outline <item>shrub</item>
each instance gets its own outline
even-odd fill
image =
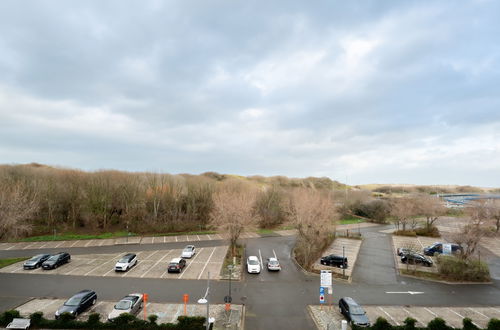
[[[99,326],[100,320],[100,314],[98,313],[93,313],[89,315],[87,322],[87,324],[93,328],[95,328],[98,324]]]
[[[439,271],[442,276],[447,279],[459,281],[465,281],[482,282],[489,281],[490,277],[488,265],[484,262],[476,259],[465,259],[454,256],[439,255],[437,260],[438,260]]]
[[[43,317],[43,313],[41,312],[35,312],[30,315],[31,324],[34,326],[36,326],[41,325],[44,319]]]
[[[417,228],[415,231],[416,235],[420,236],[435,237],[440,237],[440,233],[437,227],[433,226],[432,226],[429,228],[425,227],[421,228]]]
[[[157,318],[158,320],[158,315],[154,314],[152,314],[147,317],[149,322],[152,324],[156,324]]]
[[[204,323],[205,323],[206,318],[204,317],[193,317],[179,316],[177,320],[178,320],[178,329],[187,329],[185,330],[191,329],[195,330],[196,329],[201,329],[199,330],[205,329]]]
[[[488,330],[500,330],[500,320],[495,318],[493,318],[488,322],[487,329]]]
[[[416,319],[409,317],[407,317],[404,321],[404,329],[407,330],[413,330],[415,329]]]
[[[396,230],[398,231],[394,231],[393,235],[401,236],[416,237],[417,235],[415,231],[409,230]]]
[[[437,317],[429,322],[427,327],[428,329],[429,330],[449,330],[450,328],[442,318]]]
[[[387,218],[390,214],[390,206],[388,202],[383,200],[378,199],[373,201],[361,202],[354,206],[353,214],[368,218],[378,223],[385,223]]]
[[[467,317],[462,320],[463,322],[463,330],[476,330],[478,329],[476,325],[474,324],[470,318]]]
[[[283,191],[277,187],[274,186],[266,190],[259,192],[256,198],[253,208],[254,214],[257,216],[260,228],[273,228],[283,223],[287,218],[287,212],[285,206],[285,196]]]
[[[15,310],[10,310],[6,311],[0,315],[0,326],[5,326],[9,323],[15,318],[19,318],[20,316],[20,315],[19,311]]]
[[[382,317],[378,317],[376,321],[372,326],[372,329],[375,330],[388,330],[392,329],[392,325],[384,318]]]

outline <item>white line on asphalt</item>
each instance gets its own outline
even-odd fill
[[[186,242],[189,241],[189,238],[186,234],[185,238],[186,236]]]
[[[140,276],[142,278],[151,270],[156,266],[166,257],[174,250],[171,250],[160,259],[152,266],[145,272]]]
[[[103,238],[102,240],[101,238],[99,246],[102,246],[104,242]]]
[[[500,310],[492,307],[489,308],[495,311],[495,312],[500,313]]]
[[[16,243],[12,243],[11,246],[10,246],[4,250],[9,250],[13,248],[18,244]]]
[[[202,248],[197,252],[199,253],[196,253],[194,257],[190,262],[185,268],[184,270],[183,268],[181,275],[180,274],[179,279],[181,279],[191,264],[195,262],[195,260],[202,251],[204,249]]]
[[[178,242],[178,237],[176,235],[175,238],[176,242]]]
[[[153,255],[161,251],[159,250],[154,251],[151,255],[150,255],[145,259],[147,259],[151,258]]]
[[[450,308],[447,308],[448,310],[455,314],[463,319],[466,318],[460,314],[457,312],[456,312]],[[472,321],[472,322],[475,326],[479,328],[479,327],[476,323]]]
[[[36,243],[31,243],[22,248],[25,249],[26,249],[32,245]]]
[[[201,240],[198,234],[196,235],[198,240],[198,241],[202,241]]]
[[[431,314],[435,316],[433,317],[438,317],[438,315],[430,310],[428,308],[424,307],[425,310]]]
[[[415,320],[423,326],[425,326],[425,324],[419,319],[415,316],[410,313],[407,309],[403,308],[403,309],[409,316],[410,317],[414,318]]]
[[[378,309],[382,311],[384,313],[398,326],[400,325],[392,316],[383,309],[381,308],[383,307],[378,307]]]
[[[199,275],[197,279],[199,280],[201,277],[206,267],[210,261],[211,258],[216,249],[216,247],[215,247],[209,257],[202,270]]]
[[[106,276],[113,271],[114,271],[114,268],[111,269],[102,276]]]
[[[89,246],[89,244],[94,240],[89,240],[85,245],[85,247]]]
[[[219,239],[223,239],[223,238],[220,234],[216,234],[217,237],[218,235]]]
[[[110,262],[113,262],[120,254],[121,256],[121,253],[115,256],[111,259],[99,265],[88,272],[83,275],[86,276],[90,273],[99,268]]]
[[[63,275],[68,275],[75,271],[75,270],[79,270],[78,266],[75,266],[75,268],[66,273],[63,273]],[[98,259],[91,259],[91,261],[89,263],[91,264],[97,260]],[[86,262],[85,264],[81,264],[83,265],[87,264]]]
[[[258,250],[259,254],[260,264],[261,268],[263,268],[263,263],[260,249]]]
[[[166,236],[163,236],[163,243],[166,243]]]
[[[79,243],[79,240],[77,240],[69,247],[73,247],[78,241]],[[56,245],[56,247],[57,247],[57,246]]]
[[[208,234],[207,235],[209,240],[212,240],[211,236]]]
[[[275,258],[277,259],[277,257],[274,249],[273,248],[273,253]]]
[[[488,317],[484,314],[480,312],[475,310],[475,309],[469,307],[468,309],[482,316],[487,319],[489,319],[489,317]]]

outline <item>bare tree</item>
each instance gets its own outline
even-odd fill
[[[295,249],[297,261],[302,264],[305,268],[309,268],[318,256],[330,243],[333,236],[334,227],[335,207],[334,202],[330,194],[310,189],[301,188],[293,190],[290,206],[290,213],[293,222],[298,231],[297,243]]]
[[[422,194],[417,196],[415,200],[416,212],[420,215],[426,217],[426,228],[429,232],[439,218],[441,216],[446,215],[447,209],[438,197],[426,194]]]
[[[235,249],[237,241],[240,235],[244,230],[255,226],[255,219],[253,210],[253,206],[255,202],[256,192],[254,188],[248,185],[235,181],[230,181],[220,185],[218,190],[214,195],[214,206],[211,219],[212,226],[213,225],[229,235],[230,245],[232,250],[232,254],[235,255]]]
[[[22,234],[26,234],[30,232],[32,228],[30,221],[32,217],[38,209],[38,205],[36,201],[36,196],[31,196],[20,183],[15,185],[5,185],[0,188],[0,239],[11,238],[17,238]]]
[[[487,205],[489,217],[495,222],[495,232],[498,233],[500,229],[500,201],[499,199],[496,199],[488,201],[488,205]]]
[[[409,224],[413,230],[416,227],[417,223],[414,217],[416,216],[418,211],[415,203],[415,199],[410,197],[403,197],[399,198],[393,198],[390,203],[391,205],[391,216],[393,216],[395,225],[398,230],[406,231]]]
[[[466,259],[472,256],[475,252],[481,240],[485,235],[485,230],[482,225],[489,217],[488,206],[485,201],[477,201],[466,208],[466,212],[470,217],[470,223],[463,226],[459,233],[454,235],[454,239],[457,244],[461,245],[463,249],[462,256]]]

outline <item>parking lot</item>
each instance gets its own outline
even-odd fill
[[[500,306],[486,307],[437,307],[403,306],[363,306],[372,324],[373,324],[379,316],[384,318],[393,325],[403,325],[406,318],[411,317],[417,320],[416,327],[424,327],[432,320],[437,317],[443,318],[447,324],[456,328],[462,328],[462,320],[466,317],[470,318],[476,326],[484,329],[491,318],[500,318]],[[314,319],[318,329],[326,329],[330,324],[330,329],[335,328],[340,329],[341,320],[345,318],[339,313],[337,305],[320,307],[319,305],[309,306],[309,311]]]
[[[441,238],[423,237],[420,236],[416,237],[410,237],[393,235],[392,237],[393,247],[397,268],[402,269],[407,269],[407,268],[419,270],[417,271],[433,272],[437,273],[438,269],[436,264],[436,260],[434,257],[426,256],[433,260],[433,265],[429,267],[421,265],[408,265],[401,262],[401,258],[397,254],[397,248],[412,247],[418,248],[419,252],[423,254],[423,248],[431,245],[436,242],[447,242]]]
[[[61,248],[86,247],[105,246],[123,244],[153,244],[179,242],[191,242],[217,240],[224,240],[228,238],[226,234],[215,234],[193,235],[163,236],[149,236],[143,237],[139,236],[123,237],[112,239],[98,239],[82,240],[60,241],[28,242],[4,243],[0,243],[0,250],[15,250]],[[251,232],[241,233],[240,239],[261,237],[258,234]]]
[[[24,318],[35,312],[43,312],[45,318],[50,319],[54,319],[54,315],[57,309],[62,306],[66,299],[34,299],[16,308]],[[154,303],[148,302],[146,306],[147,316],[152,315],[157,315],[158,319],[157,323],[176,323],[178,316],[184,315],[184,304],[170,304]],[[108,315],[112,310],[117,301],[98,301],[95,305],[85,312],[78,316],[77,320],[86,321],[91,313],[97,313],[101,314],[101,321],[105,321]],[[228,319],[224,309],[224,305],[210,304],[210,317],[214,317],[216,321],[224,322]],[[206,316],[206,306],[199,304],[188,304],[186,309],[188,316]],[[231,306],[231,312],[237,316],[237,320],[232,316],[232,323],[241,324],[242,306],[233,304]],[[143,308],[136,317],[144,318]],[[180,302],[183,297],[179,297]]]
[[[227,252],[228,246],[218,246],[216,247],[206,247],[197,249],[197,252],[193,258],[187,259],[187,265],[180,274],[167,272],[167,267],[170,260],[181,255],[182,249],[143,251],[137,253],[138,263],[128,271],[116,273],[114,267],[119,258],[126,253],[110,254],[73,255],[70,263],[63,265],[56,269],[50,270],[37,269],[35,270],[23,270],[23,261],[0,269],[1,272],[12,273],[50,274],[67,275],[94,276],[105,276],[128,277],[151,278],[194,279],[206,279],[209,271],[211,275],[211,279],[218,279],[220,275],[220,270]]]
[[[345,271],[345,275],[350,278],[353,271],[358,254],[362,241],[363,240],[358,239],[336,238],[331,246],[324,252],[322,256],[326,256],[332,254],[340,256],[343,256],[343,252],[348,260],[348,267]],[[335,273],[342,274],[344,270],[340,268],[327,266],[320,264],[320,259],[318,259],[313,266],[313,269],[320,270],[331,270]]]

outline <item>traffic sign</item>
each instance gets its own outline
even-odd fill
[[[184,294],[183,297],[183,301],[184,303],[188,303],[189,299],[189,295],[188,294]]]
[[[231,303],[232,301],[232,297],[227,295],[224,297],[224,302],[227,303]]]
[[[324,304],[325,302],[324,294],[320,294],[319,299],[321,304]]]
[[[321,286],[319,290],[320,295],[324,295],[325,293],[325,287]]]
[[[331,271],[327,270],[321,270],[320,279],[320,286],[323,287],[327,287],[332,286],[332,275]]]

